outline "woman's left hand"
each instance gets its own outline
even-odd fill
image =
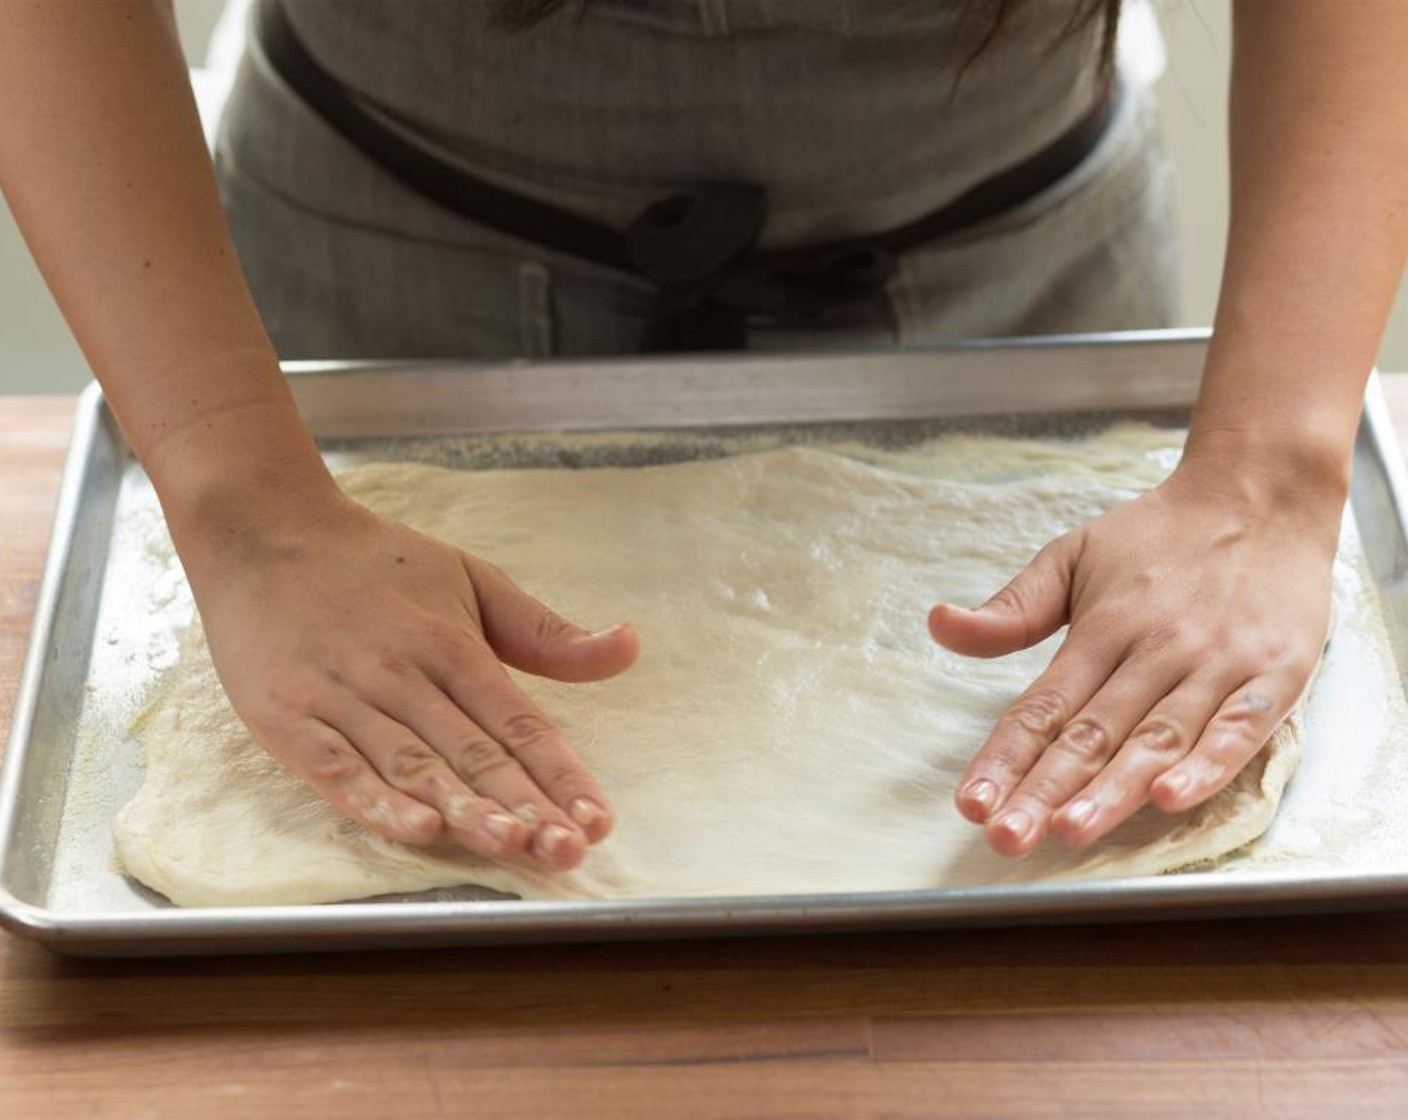
[[[1019,856],[1034,850],[1049,833],[1077,846],[1087,846],[1151,801],[1170,813],[1193,807],[1222,789],[1253,758],[1300,697],[1319,659],[1329,624],[1331,575],[1344,492],[1281,479],[1265,487],[1225,463],[1194,461],[1188,455],[1163,485],[1048,544],[1008,585],[975,611],[941,603],[930,612],[930,630],[938,642],[961,654],[991,658],[1031,646],[1069,622],[1069,631],[1047,669],[1006,711],[960,781],[955,800],[966,819],[985,825],[989,842],[1000,855]]]

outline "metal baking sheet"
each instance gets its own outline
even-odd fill
[[[81,401],[0,787],[0,922],[62,951],[91,955],[142,955],[685,936],[917,926],[950,926],[1387,908],[1408,904],[1408,837],[1333,859],[1282,836],[1275,861],[1236,858],[1219,870],[1142,878],[900,892],[693,899],[528,902],[455,891],[334,905],[190,910],[173,907],[113,869],[109,821],[140,781],[140,766],[126,729],[156,675],[175,657],[173,632],[190,614],[189,592],[175,567],[153,568],[142,545],[161,529],[149,484],[95,387]],[[464,467],[590,464],[627,453],[648,461],[726,453],[740,441],[819,442],[842,437],[901,443],[948,428],[1042,435],[1077,433],[1130,417],[1182,425],[1194,398],[1207,342],[1201,332],[1149,332],[853,355],[692,357],[541,364],[295,363],[288,366],[298,403],[331,460],[420,457]],[[1376,654],[1378,678],[1351,662],[1335,672],[1348,683],[1312,700],[1305,762],[1276,823],[1398,817],[1408,795],[1408,763],[1367,781],[1368,754],[1400,740],[1384,713],[1403,710],[1408,646],[1408,540],[1403,467],[1375,380],[1370,386],[1357,441],[1348,527],[1363,544],[1363,572],[1351,573],[1350,598],[1379,617],[1389,648]],[[1381,804],[1365,806],[1348,783],[1356,771]],[[1370,657],[1351,642],[1331,649],[1331,658]],[[600,431],[633,432],[631,439],[592,437]],[[534,432],[564,433],[551,441],[523,437]]]

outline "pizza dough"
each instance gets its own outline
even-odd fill
[[[1173,817],[1148,808],[1091,849],[1078,853],[1052,841],[1022,861],[998,858],[951,804],[956,780],[1004,707],[1044,666],[1059,639],[997,661],[969,660],[939,648],[926,633],[926,609],[939,598],[975,604],[1001,585],[1048,540],[1149,484],[1168,468],[1170,436],[1137,429],[1076,447],[954,437],[916,453],[871,459],[799,447],[663,467],[459,472],[401,463],[356,467],[339,478],[346,491],[372,508],[497,562],[527,589],[588,627],[630,618],[644,639],[639,664],[618,679],[586,686],[517,677],[569,734],[613,801],[619,824],[578,869],[565,874],[493,863],[451,847],[418,851],[381,838],[341,816],[254,745],[223,696],[197,626],[138,728],[148,771],[142,789],[116,820],[117,851],[127,872],[180,905],[315,903],[471,883],[529,898],[680,896],[910,890],[1063,877],[1144,875],[1211,859],[1244,845],[1266,830],[1299,753],[1297,724],[1289,720],[1232,785],[1200,809]]]

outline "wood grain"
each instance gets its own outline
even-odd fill
[[[118,962],[67,960],[13,937],[0,937],[0,1117],[37,1117],[435,1117],[474,1115],[533,1118],[945,1117],[1396,1118],[1408,1115],[1408,914],[612,945]],[[73,402],[68,398],[0,398],[0,726],[8,719],[31,616]],[[1389,380],[1389,398],[1401,439],[1408,435],[1407,377]]]
[[[76,404],[72,397],[0,397],[0,731],[7,732],[20,670],[32,620],[62,466]]]

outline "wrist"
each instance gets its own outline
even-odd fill
[[[1248,328],[1234,329],[1222,320],[1231,316],[1223,310],[1208,356],[1198,400],[1178,473],[1212,492],[1226,495],[1251,509],[1333,511],[1336,517],[1347,496],[1365,377],[1349,365],[1285,353],[1279,344]]]
[[[1202,496],[1214,498],[1256,517],[1298,518],[1337,533],[1340,514],[1348,494],[1353,440],[1318,431],[1286,431],[1201,427],[1195,421],[1173,479]]]
[[[345,502],[293,405],[291,401],[252,401],[210,413],[187,432],[174,434],[146,464],[155,485],[176,547],[187,567],[204,568],[255,550],[308,524],[325,519]]]

